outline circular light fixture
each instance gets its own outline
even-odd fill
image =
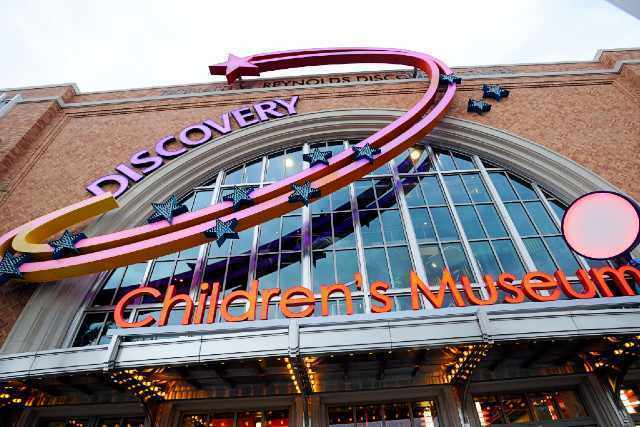
[[[562,220],[562,234],[569,247],[582,256],[593,259],[609,259],[628,252],[636,246],[640,238],[640,211],[635,202],[622,194],[606,191],[587,193],[575,200],[564,213]]]

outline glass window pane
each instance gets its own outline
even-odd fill
[[[355,234],[352,215],[351,212],[342,212],[338,213],[334,213],[333,216],[335,247],[338,248],[350,248],[355,247],[356,240],[355,239]]]
[[[227,258],[209,258],[207,262],[204,273],[203,282],[210,283],[210,284],[217,283],[222,287],[224,284],[224,280],[226,269],[227,262]]]
[[[280,179],[283,177],[284,171],[283,159],[284,155],[283,153],[277,153],[269,156],[267,162],[267,169],[265,177],[265,181],[275,181]]]
[[[444,171],[452,170],[456,170],[456,167],[454,163],[451,155],[447,152],[438,150],[434,150],[440,169]]]
[[[355,250],[344,250],[342,251],[336,251],[335,254],[337,274],[337,279],[338,283],[348,283],[355,280],[355,273],[359,271],[358,260],[357,254]]]
[[[323,213],[330,212],[331,210],[330,200],[330,196],[324,196],[314,201],[310,204],[310,208],[312,213]]]
[[[506,417],[506,421],[510,423],[521,423],[533,421],[529,412],[526,399],[523,395],[505,395],[502,400],[502,408]]]
[[[328,417],[329,427],[353,427],[354,422],[353,417],[353,407],[346,405],[335,407],[328,407]]]
[[[491,274],[494,278],[499,276],[501,272],[494,255],[488,242],[472,242],[470,243],[474,256],[478,262],[482,274]]]
[[[170,283],[174,268],[175,263],[172,261],[156,261],[153,266],[152,269],[147,286],[155,288],[164,293],[169,283]],[[144,302],[156,302],[155,298],[148,296],[144,296]]]
[[[517,230],[521,236],[525,236],[536,235],[537,233],[523,207],[520,203],[506,203],[505,206],[511,218],[515,225]]]
[[[559,237],[554,237],[544,238],[552,254],[557,263],[559,268],[563,270],[568,275],[574,275],[575,273],[580,267],[577,261],[564,240],[563,237],[557,236]]]
[[[397,202],[392,182],[390,178],[383,178],[374,180],[374,184],[378,202],[378,206],[381,208],[389,208],[397,206]]]
[[[212,191],[208,190],[206,191],[198,191],[195,195],[195,199],[193,205],[190,210],[195,211],[201,209],[210,205],[212,200]]]
[[[500,197],[503,201],[507,201],[516,200],[517,198],[516,194],[510,184],[509,181],[503,173],[493,172],[489,174],[492,181]]]
[[[553,234],[559,232],[545,208],[543,206],[541,202],[526,202],[525,206],[527,210],[541,234]]]
[[[230,257],[227,271],[227,275],[225,285],[225,293],[240,289],[246,289],[247,285],[249,268],[249,256],[236,256],[234,257]]]
[[[117,292],[114,302],[118,300],[126,293],[138,287],[142,284],[147,265],[147,263],[139,263],[128,266],[121,285]]]
[[[176,286],[176,293],[188,293],[191,285],[196,264],[195,261],[178,261],[177,263],[171,283],[172,285]]]
[[[313,249],[331,249],[333,242],[331,222],[331,214],[312,215],[312,245]]]
[[[302,170],[303,161],[302,160],[302,150],[300,149],[287,150],[284,160],[285,170],[285,177],[292,175]]]
[[[555,265],[543,243],[540,238],[530,238],[528,239],[523,239],[526,247],[538,270],[552,274],[555,270]]]
[[[372,404],[370,405],[360,405],[356,406],[356,427],[383,427],[383,406],[378,404]]]
[[[515,275],[519,277],[524,274],[524,268],[522,263],[516,252],[512,242],[509,240],[497,240],[492,242],[498,258],[502,266],[503,272],[507,272]]]
[[[365,257],[367,272],[369,283],[372,283],[376,281],[383,281],[391,284],[389,270],[386,259],[384,248],[375,248],[373,249],[365,249]]]
[[[538,199],[536,192],[533,189],[530,184],[519,178],[512,175],[509,175],[511,182],[517,193],[522,200],[531,200]]]
[[[376,208],[375,197],[375,192],[373,188],[373,183],[369,180],[365,180],[361,181],[358,181],[354,183],[358,209]]]
[[[473,282],[474,281],[474,277],[469,266],[466,255],[461,244],[457,243],[450,243],[442,245],[444,257],[449,267],[449,270],[455,279],[459,280],[460,276],[465,275]]]
[[[240,184],[242,180],[243,173],[243,169],[244,168],[240,167],[227,172],[224,180],[224,184],[229,185]]]
[[[208,256],[226,256],[229,254],[232,243],[232,239],[226,239],[220,247],[216,242],[211,242],[209,245],[209,251]]]
[[[277,287],[278,258],[277,253],[272,255],[259,255],[258,258],[256,272],[256,279],[260,281],[260,289],[273,288]]]
[[[319,293],[320,285],[335,283],[333,252],[331,251],[313,251],[313,258],[312,266],[313,270],[313,287],[314,293]]]
[[[443,177],[448,190],[454,203],[470,203],[470,199],[463,185],[461,177],[458,175],[449,175]]]
[[[179,259],[193,259],[195,260],[198,256],[200,248],[200,246],[194,246],[196,247],[189,248],[180,252],[179,255]]]
[[[554,405],[553,395],[549,393],[535,393],[529,395],[531,402],[532,409],[535,415],[536,420],[541,421],[556,421],[561,419],[558,412]]]
[[[372,172],[371,173],[370,175],[386,175],[390,174],[390,170],[388,164],[384,164]]]
[[[365,211],[359,211],[363,244],[366,246],[377,245],[383,243],[379,212],[376,210],[369,210]]]
[[[87,314],[84,319],[80,327],[74,342],[73,346],[78,347],[96,344],[107,313],[94,313],[92,314]]]
[[[209,419],[209,424],[204,424],[208,427],[232,427],[234,424],[234,419],[235,415],[232,411],[228,413],[213,413]],[[203,424],[194,424],[194,427],[198,426],[202,426]]]
[[[466,234],[468,239],[480,239],[485,238],[485,234],[483,230],[475,210],[472,206],[458,206],[457,208],[458,214],[464,230]]]
[[[399,211],[394,209],[395,210],[386,210],[381,212],[381,216],[386,244],[401,243],[406,241],[404,230]]]
[[[500,424],[504,423],[501,410],[501,405],[495,396],[475,396],[474,399],[476,410],[482,427],[489,426],[496,424]]]
[[[474,202],[487,202],[491,201],[490,197],[483,182],[478,174],[464,174],[462,178],[467,188],[469,194],[471,198]]]
[[[429,176],[420,178],[420,182],[422,189],[423,193],[425,196],[429,205],[431,206],[438,205],[444,205],[445,203],[444,196],[441,189],[440,184],[435,176]]]
[[[264,223],[260,226],[259,247],[259,252],[277,252],[279,249],[280,225],[280,218],[276,218]]]
[[[418,206],[422,206],[427,205],[421,191],[419,184],[419,181],[417,177],[408,177],[402,179],[403,191],[405,195],[405,199],[409,207]]]
[[[438,286],[440,280],[445,266],[439,247],[436,245],[420,245],[420,253],[427,277],[427,280],[430,286]]]
[[[453,152],[451,152],[458,170],[471,170],[476,168],[471,158],[465,155]]]
[[[332,204],[332,208],[334,211],[351,210],[350,198],[349,189],[348,187],[344,187],[338,190],[337,190],[331,194]]]
[[[441,240],[458,240],[459,237],[448,208],[442,208],[432,208],[431,212],[437,233]]]
[[[571,390],[561,391],[555,392],[555,399],[561,414],[562,418],[566,419],[584,417],[588,416],[588,415],[579,398],[576,392]]]
[[[421,243],[426,242],[435,242],[436,240],[435,232],[429,216],[427,208],[418,208],[416,209],[410,209],[409,212],[412,222],[417,241]]]
[[[232,247],[231,254],[237,255],[247,253],[245,254],[249,254],[251,250],[253,242],[253,237],[254,227],[246,230],[241,231],[238,233],[239,239],[228,239],[232,241]]]
[[[262,163],[262,159],[250,163],[246,165],[246,169],[244,182],[249,183],[258,183],[261,181]]]
[[[285,409],[280,410],[270,410],[266,411],[266,424],[263,424],[263,427],[289,427],[289,411]]]
[[[279,287],[283,290],[293,287],[301,286],[302,282],[301,273],[301,253],[281,253],[280,270],[280,276]]]
[[[300,250],[302,245],[301,218],[300,216],[287,216],[282,218],[282,227],[281,250],[284,251],[296,251]]]
[[[501,219],[498,214],[496,209],[493,205],[487,204],[483,204],[481,205],[477,205],[476,207],[480,217],[485,228],[490,237],[506,237],[507,234]]]
[[[99,292],[96,296],[93,305],[111,305],[114,294],[121,281],[124,276],[125,271],[127,267],[120,267],[113,271],[108,279]]]
[[[549,200],[549,202],[557,217],[560,221],[561,221],[564,215],[565,210],[566,212],[566,207],[562,204],[556,200]]]
[[[397,288],[404,288],[409,287],[409,281],[410,273],[413,269],[412,263],[406,246],[401,246],[399,247],[391,247],[387,249],[389,260],[391,265],[392,279],[392,287]]]
[[[438,427],[442,426],[442,422],[438,415],[436,403],[432,401],[421,401],[413,404],[412,410],[414,417],[414,427]]]

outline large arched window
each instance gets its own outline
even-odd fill
[[[392,285],[388,293],[394,298],[394,310],[410,310],[409,272],[413,270],[436,289],[443,270],[447,267],[456,279],[463,275],[470,277],[479,295],[483,294],[482,275],[508,272],[520,277],[526,271],[554,271],[562,268],[569,276],[578,269],[603,264],[583,259],[570,251],[561,237],[559,225],[565,206],[545,189],[511,172],[472,155],[420,144],[368,176],[303,208],[240,233],[240,240],[228,240],[220,247],[211,243],[161,257],[148,262],[119,268],[110,274],[85,312],[73,340],[74,347],[108,342],[107,330],[114,327],[113,314],[114,304],[127,292],[139,286],[152,286],[164,292],[169,284],[176,285],[180,293],[190,293],[195,302],[200,282],[219,282],[224,294],[244,288],[254,279],[259,280],[261,289],[277,287],[281,289],[302,285],[314,291],[317,299],[315,315],[320,315],[319,288],[322,284],[345,283],[351,288],[354,313],[370,312],[371,302],[368,295],[368,284],[382,280]],[[315,148],[339,152],[359,141],[350,140],[306,144],[263,156],[218,174],[215,179],[196,188],[182,201],[193,211],[218,202],[236,186],[262,187],[295,173],[307,166],[302,160],[303,153]],[[158,318],[162,303],[145,298],[130,306],[129,318],[137,319],[149,314]],[[329,303],[330,315],[346,314],[343,294],[334,294]],[[183,315],[178,305],[171,313],[170,324],[179,324]],[[361,272],[365,283],[362,289],[355,288],[355,272]],[[282,316],[274,306],[269,312],[269,319]],[[237,313],[245,310],[241,303],[230,310]],[[446,305],[453,304],[447,295]],[[431,307],[423,300],[423,308]]]

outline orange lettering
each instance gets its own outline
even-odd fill
[[[554,275],[564,294],[573,299],[586,299],[596,297],[596,290],[594,284],[589,278],[584,270],[580,269],[576,273],[582,283],[584,291],[579,293],[567,279],[563,271],[559,270],[554,273]]]
[[[315,300],[313,292],[305,287],[300,286],[287,289],[282,295],[279,305],[282,312],[287,318],[298,318],[307,317],[313,314],[315,306]],[[294,307],[305,306],[306,304],[307,307],[299,311],[291,311],[288,307]]]
[[[219,296],[220,290],[220,285],[218,282],[214,282],[212,286],[212,290],[211,295],[209,311],[207,317],[207,323],[209,324],[214,323],[217,310]]]
[[[495,283],[493,277],[490,275],[484,275],[483,278],[486,285],[485,290],[486,288],[490,297],[486,300],[479,298],[474,294],[473,289],[468,278],[462,275],[460,279],[465,291],[465,294],[470,303],[474,305],[491,305],[496,303],[498,295]]]
[[[527,297],[533,301],[543,302],[548,301],[553,301],[558,299],[560,295],[560,290],[558,287],[558,283],[555,281],[553,276],[543,272],[530,272],[525,275],[522,281],[522,288]],[[542,295],[537,292],[539,290],[550,290],[553,289],[550,295],[546,296]]]
[[[258,289],[258,281],[254,280],[251,284],[249,291],[241,290],[234,291],[228,294],[223,300],[220,308],[222,317],[225,321],[232,322],[237,322],[247,320],[255,320],[255,313],[257,301]],[[237,316],[230,314],[228,310],[229,306],[237,299],[246,299],[249,303],[249,308],[243,313]]]
[[[508,273],[502,273],[498,278],[497,287],[505,291],[510,293],[510,295],[504,295],[504,302],[511,304],[521,303],[524,302],[524,295],[521,289],[511,283],[516,280],[516,276]]]
[[[445,268],[440,281],[438,293],[434,294],[428,287],[418,276],[414,271],[410,271],[410,284],[411,290],[412,308],[416,310],[420,309],[420,302],[418,292],[421,292],[435,308],[441,308],[444,302],[446,289],[448,287],[456,305],[460,307],[465,306],[465,303],[460,293],[457,288],[456,284],[447,268]]]
[[[267,320],[268,316],[269,303],[272,298],[280,294],[280,288],[268,288],[261,292],[262,296],[261,313],[260,320]]]
[[[182,319],[181,324],[184,325],[190,324],[193,312],[194,304],[189,295],[185,294],[181,294],[175,295],[175,285],[169,285],[164,299],[163,306],[158,323],[158,326],[164,326],[167,324],[171,310],[180,302],[185,302],[185,312]]]
[[[606,282],[604,275],[607,275],[613,281],[620,292],[624,295],[631,296],[635,295],[635,293],[625,278],[625,273],[629,274],[638,283],[640,283],[640,271],[637,269],[628,265],[624,265],[616,269],[609,267],[593,268],[588,272],[600,290],[603,296],[610,297],[614,295]]]
[[[145,327],[149,326],[155,322],[155,320],[151,315],[147,315],[139,321],[135,322],[129,322],[124,319],[124,308],[133,300],[139,296],[146,295],[150,295],[157,299],[162,295],[157,289],[150,287],[141,287],[133,290],[124,295],[117,304],[114,311],[114,319],[118,327],[123,328]]]
[[[210,292],[211,288],[209,283],[203,282],[200,286],[200,295],[198,300],[198,304],[195,315],[194,320],[194,324],[201,324],[203,320],[206,307],[206,302]]]
[[[371,311],[374,313],[382,313],[391,311],[393,306],[393,299],[384,293],[388,290],[390,286],[388,283],[381,281],[376,281],[370,285],[371,291],[371,298],[376,301],[382,303],[382,306],[371,304]]]
[[[329,316],[328,303],[328,298],[332,293],[337,292],[341,292],[344,294],[346,306],[346,313],[349,315],[353,314],[353,307],[352,302],[351,293],[349,289],[346,285],[342,284],[335,284],[331,285],[321,285],[322,305],[322,316]]]

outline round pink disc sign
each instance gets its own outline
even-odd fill
[[[603,191],[585,194],[573,202],[564,215],[562,221],[562,231],[567,244],[576,252],[586,257],[594,259],[605,259],[615,257],[631,250],[638,241],[640,234],[640,218],[638,210],[635,204],[625,196],[617,193]]]

